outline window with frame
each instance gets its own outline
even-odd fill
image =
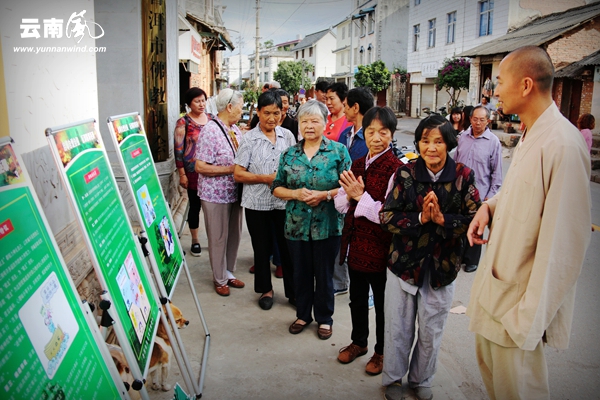
[[[312,57],[313,55],[313,47],[310,47],[309,50],[309,57]]]
[[[296,57],[294,58],[298,59],[299,55],[299,53],[297,50],[295,53]]]
[[[250,68],[254,68],[254,66],[255,60],[250,60]]]
[[[346,28],[345,26],[343,27],[342,28],[342,40],[346,39],[345,38]]]
[[[413,26],[413,51],[418,51],[419,48],[418,47],[420,36],[420,24],[418,24]]]
[[[368,64],[371,64],[373,62],[372,57],[372,46],[370,45],[368,46],[367,55],[367,60]]]
[[[365,36],[366,34],[366,21],[364,17],[362,18],[361,19],[361,36]]]
[[[302,49],[302,57],[304,60],[305,56],[305,49]]]
[[[447,44],[450,44],[455,42],[456,20],[456,11],[452,12],[447,14]]]
[[[364,65],[364,49],[361,45],[360,54],[360,65]]]
[[[415,0],[414,3],[415,6],[417,6],[421,4],[421,0]]]
[[[268,72],[264,72],[264,82],[268,82],[269,81],[268,76]]]
[[[368,18],[368,31],[369,33],[373,33],[374,31],[375,23],[375,19],[374,12],[370,12]]]
[[[487,36],[492,34],[493,28],[493,15],[494,1],[492,0],[479,1],[479,36]]]
[[[268,59],[266,56],[264,59],[264,67],[267,67],[268,65]]]
[[[428,47],[431,48],[435,47],[436,31],[436,19],[433,19],[428,21]]]

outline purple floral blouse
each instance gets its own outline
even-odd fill
[[[228,166],[233,165],[236,153],[231,149],[236,147],[229,137],[225,135],[219,127],[219,124],[228,136],[230,130],[235,134],[238,144],[243,134],[235,124],[229,129],[216,115],[213,120],[209,121],[204,127],[196,145],[196,160],[203,161],[209,164],[217,166]],[[214,203],[233,203],[237,201],[237,187],[232,174],[217,176],[205,176],[199,173],[198,180],[198,196],[202,200]]]

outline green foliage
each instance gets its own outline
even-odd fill
[[[459,97],[462,90],[468,90],[469,86],[470,68],[470,61],[464,58],[453,58],[451,59],[445,59],[442,69],[438,72],[438,76],[436,80],[436,88],[438,91],[445,89],[450,96],[449,109],[457,106]]]
[[[268,40],[263,43],[263,47],[267,49],[271,48],[275,45],[274,44],[273,40]]]
[[[299,61],[284,61],[279,63],[277,71],[273,75],[274,79],[280,83],[282,88],[288,92],[292,96],[298,92],[301,86],[307,89],[311,87],[312,83],[311,79],[308,78],[308,72],[312,72],[314,70],[314,66],[304,60]]]
[[[386,89],[389,87],[391,80],[391,75],[384,62],[379,60],[371,64],[358,66],[358,72],[354,75],[355,81],[355,86],[361,86],[369,88],[374,94]]]
[[[244,103],[250,106],[249,114],[252,119],[254,109],[254,105],[256,104],[261,93],[261,90],[256,87],[253,80],[252,82],[247,83],[243,95],[243,99]]]

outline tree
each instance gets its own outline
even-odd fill
[[[291,97],[292,96],[299,92],[300,87],[308,88],[312,85],[312,81],[308,78],[307,73],[314,71],[314,66],[304,60],[299,61],[284,61],[279,63],[277,71],[273,75],[274,79],[280,83],[283,89],[290,93]]]
[[[453,58],[444,60],[443,68],[438,72],[438,76],[436,80],[436,90],[439,91],[445,89],[450,96],[449,109],[455,108],[458,103],[458,99],[462,90],[468,90],[469,86],[470,68],[470,61],[464,58]]]
[[[355,86],[360,86],[369,88],[373,94],[377,93],[388,88],[391,82],[391,75],[384,62],[379,60],[371,64],[358,66],[358,72],[354,75],[355,81]]]
[[[254,105],[256,104],[261,93],[261,92],[255,85],[253,80],[245,85],[243,96],[243,102],[250,105],[249,113],[250,121],[253,117]]]
[[[263,48],[268,49],[272,48],[274,45],[274,44],[273,40],[266,40],[262,45]]]

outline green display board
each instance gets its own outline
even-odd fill
[[[146,232],[150,246],[150,251],[164,287],[166,295],[170,300],[182,267],[183,256],[175,227],[159,181],[141,119],[138,113],[108,118],[108,123],[112,138],[127,181],[138,209],[139,220]]]
[[[158,326],[159,310],[152,284],[126,212],[99,133],[94,120],[90,120],[66,127],[52,128],[47,130],[50,145],[84,234],[102,287],[107,290],[113,301],[118,321],[134,354],[142,375],[145,376],[150,359],[154,336]]]
[[[114,399],[122,397],[106,363],[113,361],[104,359],[84,314],[80,300],[54,239],[49,235],[50,229],[42,213],[29,181],[9,143],[0,143],[0,283],[0,399]],[[113,373],[117,374],[113,364]]]

